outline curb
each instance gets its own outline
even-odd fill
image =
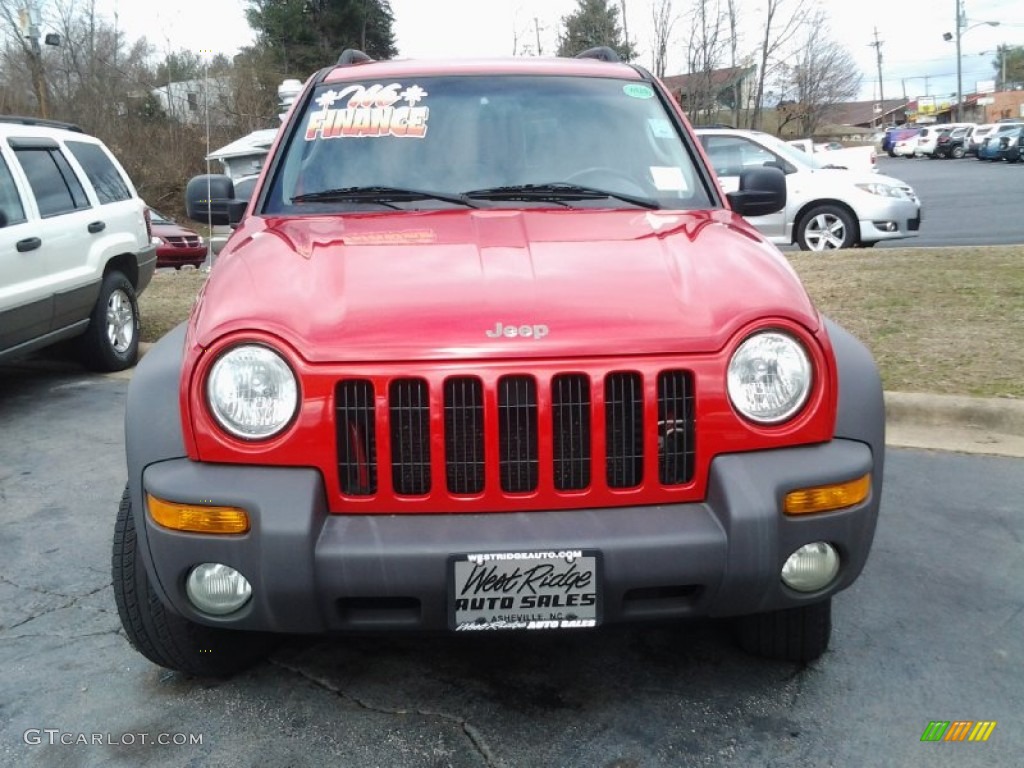
[[[1012,398],[977,398],[965,396],[894,392],[885,392],[886,420],[886,443],[891,446],[1023,458],[1024,454],[1024,400]]]
[[[1004,434],[1024,437],[1024,400],[1009,398],[977,398],[964,396],[893,392],[886,391],[885,397],[887,423],[911,423],[923,426],[940,427],[944,426],[991,430]]]

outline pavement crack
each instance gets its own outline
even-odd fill
[[[0,583],[13,587],[16,589],[33,592],[39,594],[66,599],[72,598],[72,595],[62,593],[37,587],[19,584],[0,574]]]
[[[30,633],[14,635],[5,635],[0,638],[0,642],[30,638],[57,638],[65,640],[76,640],[86,638],[120,634],[119,630],[111,629],[102,631],[83,633]]]
[[[47,595],[66,598],[67,602],[46,609],[30,615],[24,619],[8,626],[0,626],[0,632],[6,633],[25,625],[44,616],[73,607],[79,602],[100,592],[110,587],[112,582],[108,582],[90,591],[74,597],[51,592],[44,592],[25,587],[18,587],[30,591],[40,592]],[[18,586],[0,576],[0,580],[6,581],[13,586]]]
[[[421,709],[410,709],[383,707],[366,702],[352,695],[326,679],[310,673],[293,665],[271,658],[269,663],[299,676],[311,683],[367,711],[388,715],[417,715],[422,717],[438,719],[458,726],[474,749],[484,761],[485,765],[498,768],[504,764],[493,754],[480,731],[467,720],[447,713]]]

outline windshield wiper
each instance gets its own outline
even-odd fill
[[[383,186],[353,186],[323,190],[297,195],[291,199],[293,203],[314,202],[378,202],[384,204],[397,202],[433,199],[474,208],[479,207],[464,196],[439,192]]]
[[[661,207],[659,203],[653,199],[564,182],[503,186],[469,191],[463,197],[488,200],[548,201],[557,202],[567,200],[591,200],[611,198],[640,207],[651,209],[657,209]]]

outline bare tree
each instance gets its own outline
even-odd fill
[[[829,111],[838,104],[855,98],[860,89],[862,75],[852,55],[829,35],[827,17],[819,10],[808,22],[796,63],[790,69],[790,86],[797,109],[797,116],[803,135],[812,136],[826,118]]]
[[[667,69],[667,55],[673,28],[677,19],[673,12],[673,0],[656,0],[652,3],[653,39],[652,66],[655,75],[659,78],[664,77]]]
[[[721,66],[725,43],[723,31],[724,19],[719,0],[693,0],[687,19],[690,32],[687,47],[688,76],[683,94],[684,106],[691,119],[707,122],[711,121],[717,113],[719,105],[719,92],[721,83],[716,80],[716,72]]]
[[[768,80],[778,74],[780,53],[793,41],[809,11],[808,0],[765,0],[763,31],[758,51],[759,65],[757,75],[757,83],[750,126],[755,129],[760,129],[765,93],[765,85]]]
[[[738,56],[739,42],[739,0],[727,0],[726,7],[726,14],[729,31],[729,57],[730,67],[735,71],[739,64]],[[738,77],[734,82],[732,87],[733,117],[732,124],[736,127],[740,127],[741,100],[743,93],[741,81]]]

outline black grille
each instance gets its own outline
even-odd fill
[[[551,395],[554,484],[556,489],[561,491],[586,489],[591,483],[591,407],[590,384],[588,377],[581,374],[558,375],[553,379]]]
[[[445,415],[445,455],[448,492],[455,494],[475,494],[483,491],[485,471],[484,452],[484,413],[482,383],[476,378],[449,378],[445,383],[444,399]]]
[[[663,486],[681,486],[693,481],[696,460],[695,389],[691,372],[665,369],[656,374],[656,402],[645,403],[645,374],[635,371],[615,371],[602,374],[561,372],[542,385],[533,375],[515,374],[498,378],[495,391],[486,391],[483,379],[472,375],[446,377],[432,404],[429,379],[409,377],[378,383],[363,379],[342,380],[335,387],[339,487],[346,496],[365,497],[379,493],[378,471],[388,473],[395,496],[424,496],[438,493],[431,462],[445,461],[445,492],[456,496],[487,493],[487,464],[498,462],[497,477],[502,493],[531,493],[541,486],[541,474],[556,492],[572,492],[590,489],[603,467],[594,465],[594,455],[602,452],[606,485],[613,489],[631,489],[656,480]],[[378,458],[377,421],[386,432],[388,451]],[[657,471],[652,456],[645,458],[645,434],[652,447],[657,437]],[[550,448],[550,463],[540,464],[540,447]],[[594,396],[598,382],[603,382],[603,405]],[[376,413],[376,398],[386,391],[387,400]],[[594,422],[603,416],[605,426],[595,434]],[[645,459],[651,470],[645,478]]]
[[[389,393],[392,480],[395,492],[400,495],[420,495],[429,493],[431,483],[428,383],[420,379],[400,379],[390,382]]]
[[[374,395],[372,382],[365,380],[349,380],[338,384],[336,392],[337,443],[340,485],[343,492],[353,496],[373,495],[377,490],[377,470]]]
[[[695,453],[694,437],[695,433],[693,388],[688,374],[682,371],[666,371],[658,375],[658,420],[659,476],[660,482],[665,485],[681,485],[689,482],[693,478]]]
[[[641,484],[643,477],[643,393],[641,376],[637,373],[617,372],[608,375],[605,380],[607,482],[610,488],[632,488]]]
[[[500,379],[498,388],[499,454],[501,485],[503,491],[512,493],[533,491],[537,488],[538,474],[537,393],[534,378],[525,376],[509,376]]]

